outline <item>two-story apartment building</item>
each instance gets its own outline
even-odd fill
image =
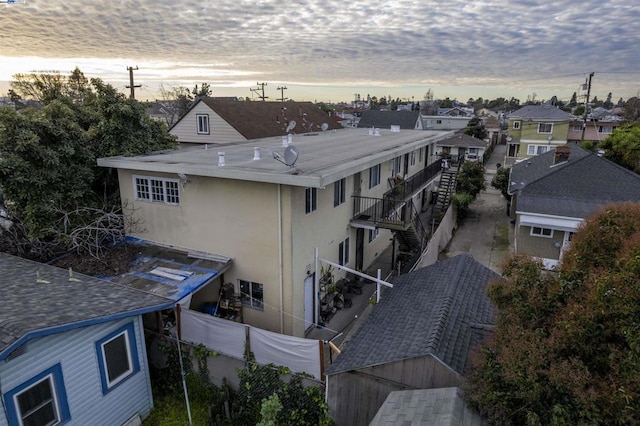
[[[574,116],[551,105],[528,105],[515,111],[508,115],[507,142],[507,150],[505,164],[510,165],[518,160],[538,155],[553,149],[557,146],[561,146],[567,143],[569,124],[574,118]]]
[[[391,229],[399,233],[412,226],[411,220],[428,200],[440,172],[440,162],[434,162],[435,145],[439,140],[451,136],[451,132],[344,129],[296,136],[268,138],[213,147],[207,145],[136,157],[115,157],[98,159],[99,166],[118,168],[121,196],[124,204],[144,231],[133,232],[133,236],[163,244],[222,255],[233,259],[233,265],[225,273],[225,281],[233,284],[242,297],[244,322],[269,330],[302,337],[307,329],[319,321],[317,268],[314,255],[317,248],[321,258],[355,269],[366,269],[390,244]],[[402,183],[391,188],[393,177],[402,179]],[[336,271],[336,279],[345,272]]]
[[[577,117],[570,122],[568,135],[567,138],[568,142],[589,142],[596,146],[607,137],[612,134],[614,130],[622,125],[625,121],[622,117],[612,114],[603,108],[595,108],[586,119]]]

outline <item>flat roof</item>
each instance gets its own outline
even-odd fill
[[[98,166],[139,171],[170,173],[232,179],[298,186],[322,188],[336,181],[430,144],[452,136],[454,131],[414,130],[402,130],[394,133],[389,129],[377,129],[376,133],[368,129],[342,129],[333,131],[292,135],[292,143],[299,154],[293,172],[290,167],[274,159],[274,151],[284,158],[283,137],[275,137],[224,144],[197,146],[130,157],[119,156],[98,159]],[[219,152],[224,152],[224,166],[219,165]],[[260,148],[260,159],[254,160],[255,148]]]

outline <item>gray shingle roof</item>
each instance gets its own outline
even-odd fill
[[[632,201],[636,202],[640,201],[640,176],[604,158],[573,145],[572,154],[576,151],[576,157],[570,157],[568,162],[552,167],[543,167],[544,163],[549,164],[549,158],[553,159],[553,152],[542,154],[545,156],[544,161],[536,161],[539,157],[532,157],[529,167],[540,168],[536,173],[527,171],[527,165],[518,164],[514,166],[511,181],[528,174],[527,178],[531,178],[517,194],[517,211],[525,213],[534,213],[575,218],[585,218],[608,203]]]
[[[451,146],[471,148],[471,147],[478,148],[485,148],[488,146],[488,142],[463,133],[459,133],[449,138],[437,142],[436,146]]]
[[[394,287],[386,290],[379,303],[349,341],[344,351],[328,369],[326,374],[330,375],[404,359],[432,354],[461,375],[465,370],[469,352],[488,332],[488,327],[494,324],[493,307],[485,292],[487,284],[500,276],[473,259],[472,255],[462,254],[398,277],[393,281]]]
[[[62,331],[171,307],[174,303],[168,299],[156,296],[74,272],[72,274],[67,270],[9,255],[0,252],[0,268],[2,275],[0,286],[0,298],[3,302],[0,318],[0,359],[4,359],[10,352],[30,338],[52,334]]]
[[[509,119],[523,119],[540,120],[563,121],[567,121],[571,120],[575,117],[569,113],[561,110],[554,106],[548,105],[527,105],[507,115]]]
[[[368,128],[373,127],[390,129],[391,125],[399,125],[401,129],[406,129],[410,130],[415,129],[420,113],[419,111],[390,111],[366,110],[361,112],[361,117],[358,123],[358,128]]]

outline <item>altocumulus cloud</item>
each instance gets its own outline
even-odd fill
[[[405,85],[414,84],[466,85],[499,84],[509,80],[513,85],[544,75],[557,76],[599,70],[624,73],[640,70],[640,56],[632,53],[640,41],[637,24],[640,20],[640,6],[637,0],[604,1],[600,0],[514,1],[505,0],[485,1],[452,0],[445,2],[426,0],[411,1],[350,0],[345,2],[310,0],[187,0],[178,2],[166,0],[139,0],[70,2],[45,0],[26,0],[26,4],[0,5],[0,54],[5,62],[24,57],[49,58],[99,58],[105,75],[109,72],[109,62],[144,61],[156,64],[149,78],[210,80],[222,84],[258,79],[294,82],[298,84],[339,85],[372,83]]]

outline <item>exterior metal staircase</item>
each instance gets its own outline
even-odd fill
[[[439,182],[437,197],[432,212],[432,226],[436,227],[439,225],[451,202],[453,193],[455,192],[456,181],[458,170],[457,168],[448,168],[450,169],[443,170],[440,177],[440,184]]]

